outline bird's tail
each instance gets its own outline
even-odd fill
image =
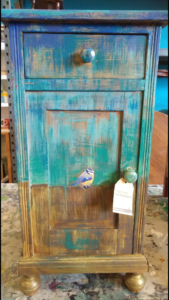
[[[77,183],[75,181],[74,183],[69,186],[75,186]]]

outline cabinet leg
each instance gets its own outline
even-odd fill
[[[133,273],[127,273],[124,278],[126,286],[127,286],[128,290],[134,293],[136,293],[140,292],[140,290],[144,287],[145,283],[145,278],[143,274]]]
[[[27,296],[31,296],[35,294],[40,286],[41,282],[41,280],[39,275],[33,275],[31,276],[22,276],[20,282],[19,286],[20,286],[21,291]]]

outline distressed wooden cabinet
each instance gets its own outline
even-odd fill
[[[139,291],[144,285],[144,277],[142,273],[148,271],[148,262],[142,253],[146,199],[146,190],[148,181],[152,131],[155,83],[157,74],[158,56],[161,27],[167,24],[167,12],[95,11],[76,11],[2,10],[2,21],[9,24],[11,57],[12,61],[13,87],[17,152],[17,165],[20,199],[23,251],[18,267],[19,274],[23,275],[20,284],[21,289],[28,295],[35,293],[40,284],[39,274],[73,273],[103,273],[126,272],[125,281],[128,288],[134,292]],[[137,175],[137,180],[134,184],[134,196],[133,200],[134,214],[130,216],[113,213],[112,209],[114,185],[123,175],[129,166]],[[86,190],[79,187],[70,187],[70,185],[86,167],[92,167],[95,172],[95,179],[90,189]]]

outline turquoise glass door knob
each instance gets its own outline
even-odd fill
[[[137,174],[132,168],[128,167],[126,171],[124,173],[124,179],[129,183],[134,183],[137,179]]]
[[[95,51],[91,48],[85,48],[81,51],[80,56],[81,58],[84,63],[89,63],[93,61],[95,57]]]

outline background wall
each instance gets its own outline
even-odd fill
[[[147,10],[164,10],[168,9],[168,1],[166,0],[127,0],[103,0],[105,1],[97,0],[63,0],[64,5],[64,9],[69,9],[96,10]],[[30,0],[23,0],[24,6],[24,8],[29,8],[31,7],[30,2]],[[17,0],[13,0],[14,3]]]
[[[166,78],[157,78],[156,92],[155,97],[155,111],[159,111],[164,109],[167,110],[168,108],[168,77],[164,77]],[[166,26],[166,27],[162,29],[161,36],[160,44],[160,48],[163,48],[168,49],[168,26]],[[167,69],[168,71],[168,65],[159,65],[159,69]]]

